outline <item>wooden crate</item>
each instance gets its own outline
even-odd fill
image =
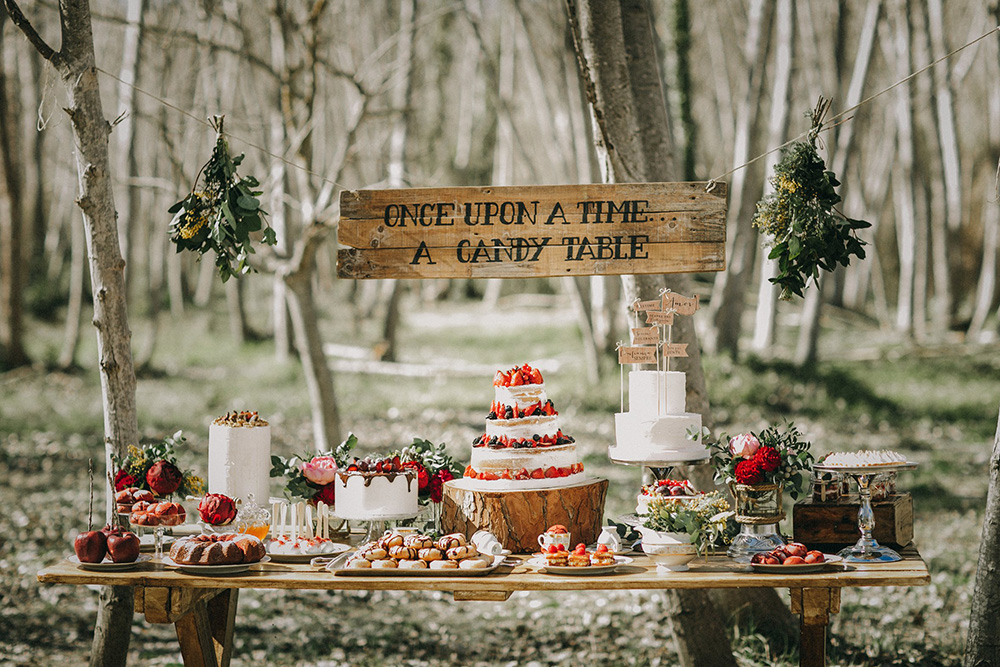
[[[848,546],[855,543],[860,535],[857,523],[859,504],[856,496],[851,496],[836,503],[815,503],[810,499],[799,501],[793,506],[793,536],[796,541],[810,545]],[[874,538],[880,543],[889,546],[899,547],[908,545],[913,540],[913,501],[910,493],[894,494],[884,501],[873,502],[875,521]]]

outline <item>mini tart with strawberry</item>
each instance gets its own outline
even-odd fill
[[[606,566],[613,565],[616,563],[614,554],[609,551],[607,545],[603,544],[598,544],[594,552],[590,556],[592,566]]]
[[[551,544],[542,551],[547,565],[558,567],[565,567],[568,563],[569,553],[563,544]]]
[[[571,567],[589,567],[591,564],[591,559],[586,549],[585,545],[581,543],[576,546],[572,552],[570,552],[567,558],[567,565]]]

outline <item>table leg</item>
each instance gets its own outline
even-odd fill
[[[791,588],[791,611],[800,615],[800,667],[826,667],[826,632],[830,614],[838,612],[840,603],[840,588],[835,588]]]
[[[238,598],[238,589],[224,589],[208,599],[200,598],[194,601],[186,612],[175,621],[175,629],[180,647],[184,665],[198,667],[228,667],[231,659],[234,629]]]

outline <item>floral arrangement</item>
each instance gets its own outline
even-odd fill
[[[769,237],[769,259],[777,259],[777,275],[769,280],[782,288],[780,298],[787,301],[794,294],[800,296],[809,278],[818,279],[820,269],[832,272],[838,264],[848,266],[851,256],[865,259],[864,241],[857,237],[857,231],[872,226],[867,222],[846,217],[835,207],[841,200],[835,188],[840,184],[833,171],[829,171],[816,149],[816,141],[829,101],[822,99],[811,115],[813,126],[806,140],[793,143],[783,154],[770,180],[773,190],[759,201],[752,223]]]
[[[418,499],[421,504],[440,503],[442,499],[444,482],[454,479],[460,471],[459,467],[445,450],[445,444],[434,445],[429,441],[415,437],[413,443],[399,453],[405,467],[416,470],[418,475]]]
[[[287,477],[285,495],[290,498],[300,498],[315,504],[322,502],[329,506],[334,506],[334,487],[333,482],[338,469],[347,465],[349,454],[358,444],[358,438],[352,433],[332,451],[314,455],[308,454],[294,456],[288,459],[275,455],[271,456],[272,467],[270,477]]]
[[[812,470],[813,457],[810,451],[811,443],[802,439],[802,435],[792,423],[787,423],[783,429],[771,425],[758,434],[751,432],[728,438],[724,435],[716,442],[708,442],[705,446],[711,450],[711,461],[715,469],[715,482],[720,483],[753,486],[768,484],[776,484],[796,499],[805,480],[803,473]]]
[[[657,497],[649,502],[646,515],[642,515],[644,528],[659,532],[684,533],[690,535],[691,542],[699,554],[704,553],[707,548],[730,539],[728,520],[734,514],[730,510],[730,505],[717,491],[691,498],[665,497]]]
[[[188,471],[182,471],[177,465],[174,447],[187,441],[180,430],[160,442],[140,446],[130,445],[125,456],[111,455],[114,472],[112,483],[116,492],[131,487],[149,490],[158,497],[167,497],[175,493],[183,497],[188,495],[201,496],[205,490],[204,480]]]
[[[262,243],[275,246],[276,241],[275,230],[264,223],[265,211],[260,208],[260,182],[252,176],[240,177],[236,172],[245,155],[231,156],[223,130],[223,117],[217,117],[212,120],[218,136],[211,158],[200,170],[190,194],[170,207],[168,212],[174,215],[169,228],[170,238],[179,251],[190,250],[202,255],[210,251],[215,251],[216,264],[223,282],[234,276],[249,273],[252,269],[248,262],[249,255],[255,253],[249,234],[262,231]],[[205,184],[203,190],[198,190],[198,181],[203,173]]]

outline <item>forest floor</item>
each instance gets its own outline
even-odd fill
[[[915,496],[916,542],[933,575],[929,587],[844,589],[841,612],[831,621],[830,659],[836,665],[959,665],[965,638],[988,478],[987,467],[1000,399],[1000,347],[904,348],[861,323],[832,317],[824,334],[826,360],[806,371],[780,360],[705,358],[707,379],[716,425],[732,433],[791,418],[813,442],[817,455],[839,448],[893,448],[921,463],[919,470],[900,477],[900,487]],[[647,592],[516,594],[505,603],[456,603],[443,593],[244,591],[240,598],[233,665],[419,665],[676,664],[676,653],[663,619],[665,596]],[[629,512],[641,478],[638,469],[610,465],[606,456],[620,395],[617,368],[596,386],[587,382],[572,313],[546,305],[505,304],[488,314],[475,305],[447,303],[406,313],[400,344],[402,361],[441,366],[433,377],[403,377],[341,372],[336,379],[345,430],[358,434],[363,451],[382,451],[407,445],[415,435],[446,444],[463,463],[491,400],[491,379],[447,370],[461,363],[501,367],[540,359],[565,431],[578,438],[588,472],[611,479],[606,516]],[[93,336],[88,330],[80,356],[88,367],[76,374],[52,373],[41,366],[0,374],[0,665],[83,665],[90,647],[97,595],[83,587],[38,585],[35,571],[69,553],[72,536],[87,524],[87,459],[103,460],[101,403]],[[221,412],[238,407],[257,409],[272,422],[273,452],[287,455],[311,448],[309,413],[302,376],[295,360],[277,363],[271,343],[233,344],[221,317],[198,313],[161,327],[153,367],[138,378],[139,420],[143,436],[155,440],[182,428],[189,440],[179,463],[204,474],[208,423]],[[179,664],[173,628],[135,618],[131,647],[133,664]],[[796,647],[769,647],[759,629],[744,623],[730,637],[741,665],[797,664]],[[349,317],[326,317],[325,339],[358,345],[374,339],[374,325],[355,326]],[[36,359],[54,358],[61,332],[34,322],[31,351]],[[134,345],[141,348],[149,332],[138,326]]]

